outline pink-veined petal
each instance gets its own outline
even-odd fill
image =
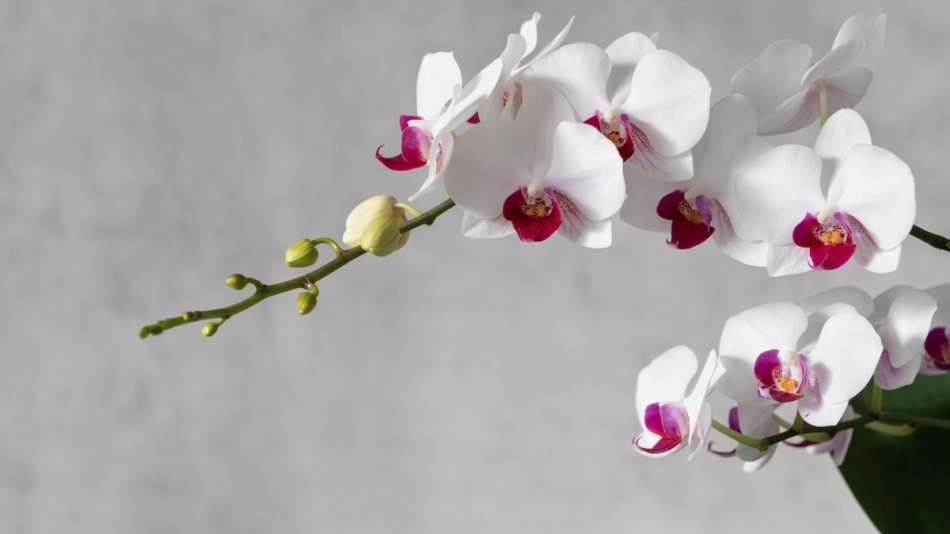
[[[610,246],[612,241],[612,226],[610,220],[593,221],[587,218],[582,214],[575,210],[564,209],[561,224],[558,231],[568,239],[578,245],[590,248],[605,248]]]
[[[773,135],[791,132],[799,130],[814,122],[819,116],[819,92],[817,87],[811,86],[800,90],[792,95],[764,117],[760,117],[758,130],[761,135]]]
[[[873,76],[872,70],[861,67],[851,67],[830,75],[824,79],[827,91],[829,114],[844,108],[852,108],[858,104],[865,95]]]
[[[807,272],[811,270],[809,263],[809,249],[803,248],[793,244],[785,245],[770,245],[767,253],[766,262],[766,266],[769,276],[776,277],[792,275]]]
[[[855,234],[856,251],[853,260],[870,272],[877,273],[886,273],[893,272],[898,268],[901,252],[901,245],[889,250],[880,250],[867,235],[866,239],[862,234]]]
[[[718,230],[712,236],[714,241],[723,253],[732,258],[747,265],[761,267],[766,266],[769,247],[768,243],[761,241],[746,241],[736,234],[728,213],[718,201],[712,201],[711,210],[713,215],[712,226]]]
[[[676,54],[663,50],[658,50],[644,56],[635,69],[626,102],[622,106],[630,117],[630,121],[645,132],[656,152],[666,156],[682,153],[691,149],[698,141],[705,131],[709,118],[711,88],[705,75]]]

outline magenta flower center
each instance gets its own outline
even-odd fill
[[[661,218],[672,221],[670,239],[666,242],[677,249],[688,249],[699,245],[711,236],[715,229],[710,225],[712,216],[707,198],[702,195],[696,196],[692,203],[686,199],[686,192],[682,190],[676,190],[666,195],[659,201],[656,211]]]
[[[798,246],[809,249],[809,263],[812,269],[834,270],[846,263],[854,253],[856,247],[852,236],[853,232],[851,226],[846,222],[847,216],[836,212],[833,217],[826,220],[820,220],[809,212],[793,230],[793,242]]]
[[[806,360],[803,355],[789,351],[783,352],[773,349],[761,353],[757,358],[754,364],[754,373],[759,382],[758,391],[760,397],[772,399],[779,402],[791,402],[800,399],[803,395],[810,378]]]
[[[521,188],[508,196],[504,203],[502,214],[505,219],[511,222],[517,234],[522,241],[531,242],[537,242],[545,240],[553,234],[559,227],[562,221],[561,204],[570,205],[570,201],[558,192],[550,188],[545,188],[537,195],[531,195],[526,188]]]
[[[943,327],[938,327],[931,330],[925,340],[924,346],[927,358],[927,363],[932,367],[944,371],[950,371],[950,339],[948,336],[947,329]]]

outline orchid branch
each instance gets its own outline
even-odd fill
[[[297,289],[305,290],[315,296],[317,290],[314,284],[354,260],[365,254],[366,250],[360,247],[343,250],[337,246],[331,245],[337,253],[335,258],[318,268],[303,275],[274,284],[264,284],[257,280],[239,275],[233,275],[228,278],[228,285],[237,289],[245,287],[247,283],[254,285],[255,289],[253,294],[245,299],[225,307],[195,311],[187,311],[176,317],[171,317],[143,327],[139,334],[142,339],[156,335],[175,327],[202,320],[208,320],[201,332],[206,336],[213,335],[221,324],[231,317],[254,306],[267,298]],[[447,199],[431,209],[407,221],[399,226],[399,233],[404,234],[422,225],[430,225],[442,214],[455,205],[453,199]],[[331,244],[324,237],[315,241]],[[246,283],[231,283],[236,280],[240,280]]]
[[[937,249],[950,252],[950,240],[946,237],[930,232],[916,225],[911,227],[910,235]]]

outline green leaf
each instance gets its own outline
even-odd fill
[[[918,427],[912,434],[903,437],[887,435],[864,428],[856,428],[845,461],[840,470],[852,492],[873,523],[884,533],[929,532],[946,532],[950,523],[950,469],[950,429]],[[939,376],[918,376],[913,385],[897,390],[883,392],[883,411],[950,419],[950,374]],[[869,387],[852,402],[859,413],[867,413],[870,405],[871,391]]]

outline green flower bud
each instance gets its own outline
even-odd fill
[[[206,337],[213,336],[217,331],[219,323],[215,322],[207,322],[203,327],[201,331],[202,335]]]
[[[315,245],[311,239],[300,239],[289,246],[285,252],[285,262],[289,267],[298,268],[312,266],[318,260],[318,252]]]
[[[378,256],[385,256],[390,254],[399,248],[405,243],[399,230],[399,224],[395,218],[379,217],[369,222],[363,232],[360,242],[360,246],[366,251]]]
[[[360,244],[363,233],[368,224],[373,220],[380,217],[391,218],[396,214],[401,214],[404,223],[405,216],[401,209],[395,209],[394,206],[398,201],[390,195],[378,195],[365,200],[359,204],[351,211],[346,220],[346,228],[342,240],[347,246],[354,247]]]
[[[230,287],[236,290],[240,290],[247,286],[248,281],[244,275],[239,274],[232,274],[227,278],[225,283]]]
[[[302,292],[297,295],[296,302],[297,310],[300,315],[305,315],[312,311],[316,305],[317,299],[313,293],[309,292]]]

